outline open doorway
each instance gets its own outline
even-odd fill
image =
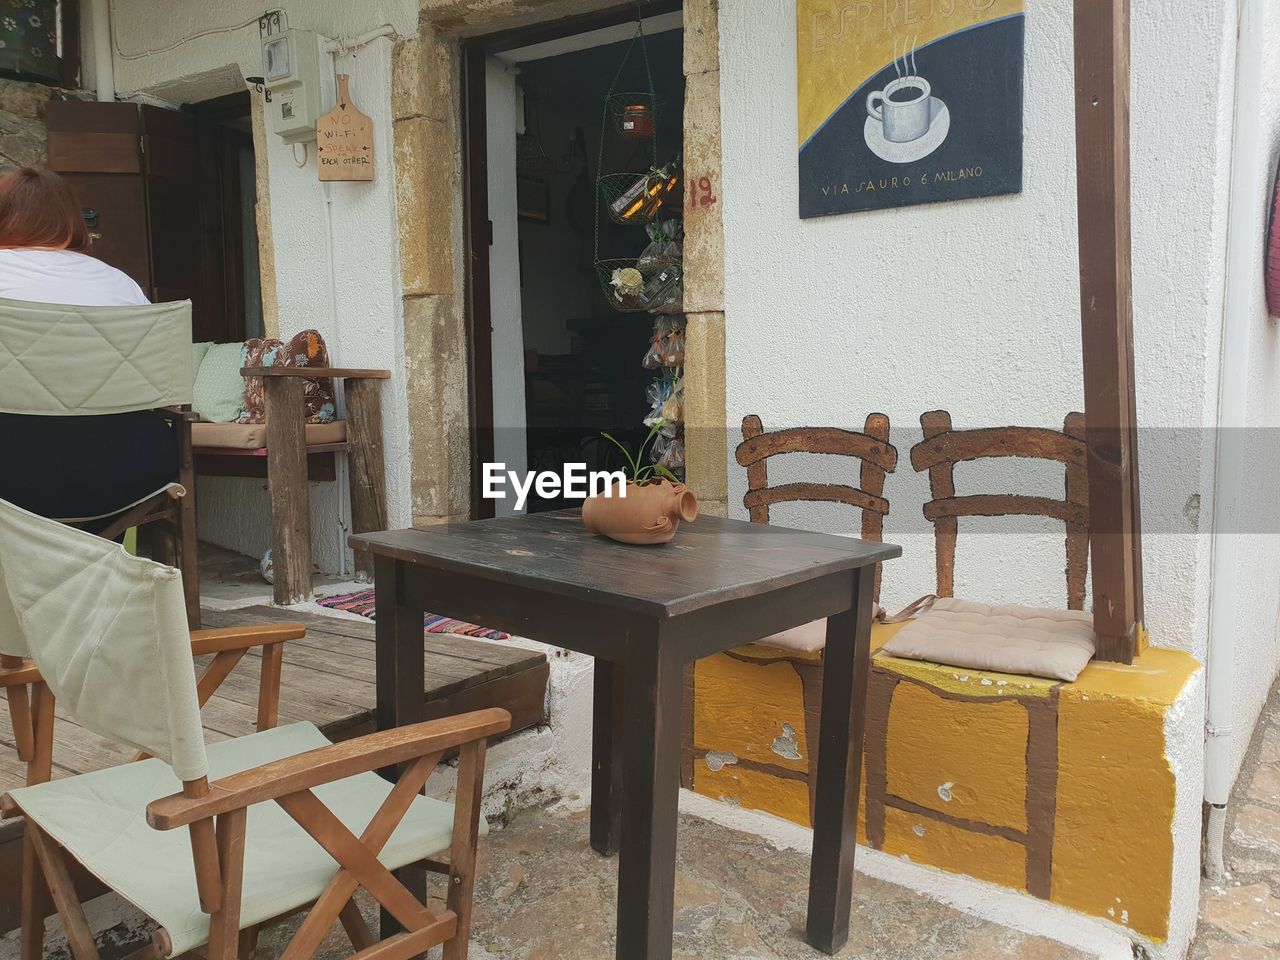
[[[637,43],[634,14],[613,24],[546,39],[533,34],[525,44],[473,53],[469,63],[468,148],[473,416],[473,512],[478,517],[513,512],[515,500],[487,500],[478,494],[485,462],[505,463],[507,471],[563,471],[566,463],[584,463],[588,470],[619,469],[623,455],[602,435],[610,434],[634,450],[647,438],[657,396],[671,391],[680,367],[645,366],[660,310],[667,327],[680,326],[679,299],[619,302],[616,279],[619,269],[636,264],[653,245],[655,232],[672,235],[678,249],[683,191],[679,188],[684,92],[682,16],[670,8],[644,20],[643,42]],[[656,169],[668,174],[663,202],[644,215],[623,219],[611,208],[629,188],[627,172],[648,176]],[[541,496],[534,489],[525,508],[532,512],[576,505],[558,496]],[[642,129],[623,133],[620,114],[629,106],[636,109]],[[663,451],[680,436],[674,419],[656,441]],[[619,110],[606,111],[606,97],[628,90],[653,97],[615,98]],[[483,144],[478,142],[477,93],[483,92]],[[487,218],[478,244],[476,207],[482,202]]]
[[[252,132],[250,95],[247,91],[189,105],[188,109],[196,119],[195,134],[199,155],[201,220],[201,239],[198,247],[205,296],[212,306],[196,339],[233,342],[264,336],[256,209],[257,199],[257,171]]]

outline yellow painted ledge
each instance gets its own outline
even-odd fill
[[[1051,841],[1049,900],[1118,923],[1154,941],[1166,939],[1172,882],[1172,830],[1176,787],[1165,744],[1165,716],[1201,665],[1179,651],[1147,647],[1131,666],[1092,662],[1073,684],[875,656],[874,670],[899,678],[888,703],[886,765],[887,792],[916,811],[885,808],[883,850],[912,860],[1026,891],[1028,849],[1017,837],[1028,830]],[[695,675],[694,789],[705,795],[809,825],[809,737],[814,692],[806,712],[805,683],[814,684],[821,658],[751,645],[698,662]],[[1028,756],[1031,705],[1056,717],[1056,755]],[[1027,783],[1043,783],[1046,770],[1052,774],[1052,823],[1028,822],[1028,812],[1047,808],[1027,803]],[[902,625],[876,625],[872,647],[878,650]],[[866,842],[866,802],[858,824],[860,842]],[[1029,761],[1038,764],[1039,776],[1030,779]]]

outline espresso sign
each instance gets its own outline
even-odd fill
[[[1025,0],[797,0],[800,214],[803,218],[1021,192]]]
[[[319,177],[320,181],[371,181],[373,177],[374,150],[372,120],[351,104],[348,88],[348,75],[341,74],[336,77],[338,97],[335,107],[317,120],[317,146]]]

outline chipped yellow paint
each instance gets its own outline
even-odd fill
[[[1048,697],[1056,682],[1039,678],[960,668],[919,661],[901,659],[880,654],[876,658],[876,667],[949,693],[972,697],[994,697],[1023,696]]]
[[[1139,655],[1131,665],[1092,661],[1074,683],[1062,687],[1062,696],[1083,699],[1105,697],[1132,701],[1135,709],[1163,716],[1167,708],[1174,703],[1190,679],[1201,668],[1197,660],[1182,651],[1151,647]]]
[[[966,874],[985,881],[1019,889],[1025,889],[1026,853],[1022,845],[1002,837],[970,831],[893,808],[886,809],[885,852],[956,873]]]
[[[695,705],[694,744],[696,749],[733,753],[738,759],[776,766],[807,774],[809,753],[805,727],[805,713],[801,680],[793,665],[783,660],[746,663],[723,655],[699,660],[695,669],[695,688],[698,692]],[[799,759],[787,758],[773,749],[775,740],[783,733],[783,724],[788,724],[794,732]]]
[[[1166,939],[1172,878],[1172,824],[1176,788],[1164,741],[1165,716],[1200,667],[1193,658],[1176,651],[1147,647],[1132,666],[1092,662],[1075,683],[1059,685],[1058,768],[1051,901],[1123,925],[1154,941]],[[889,715],[888,782],[891,794],[968,821],[1011,829],[1025,829],[1027,708],[999,697],[1050,697],[1054,682],[876,656],[876,668],[900,675]],[[734,652],[752,660],[750,664],[721,655],[699,661],[696,677],[695,742],[700,747],[798,771],[808,770],[802,689],[789,652],[748,645]],[[1012,840],[888,808],[886,814],[884,850],[919,862],[1024,890],[1027,852]],[[694,788],[700,793],[809,825],[806,782],[731,763],[712,773],[701,759],[695,765]],[[802,760],[788,762],[770,749],[783,722],[794,725]],[[878,649],[901,626],[876,626],[872,649]],[[987,702],[944,700],[920,684]],[[858,825],[860,842],[865,842],[865,802]],[[949,782],[950,803],[936,791]]]
[[[699,758],[695,775],[696,792],[743,808],[767,812],[805,826],[810,826],[808,781],[789,778],[743,767],[736,764],[726,764],[717,771],[709,769],[704,760]]]
[[[1025,831],[1026,815],[1028,714],[1026,708],[1015,701],[980,703],[944,699],[922,686],[910,681],[898,684],[890,706],[888,745],[888,790],[889,794],[956,818]]]
[[[1165,714],[1200,665],[1183,652],[1150,647],[1129,666],[1092,662],[1076,683],[1061,688],[1059,719],[1059,779],[1053,865],[1052,899],[1075,909],[1118,922],[1154,940],[1166,939],[1172,885],[1173,821],[1176,792],[1175,776],[1166,756]]]

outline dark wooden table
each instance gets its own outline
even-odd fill
[[[585,532],[577,510],[356,536],[351,543],[374,555],[377,592],[376,717],[380,729],[416,722],[423,711],[422,615],[425,609],[595,656],[591,843],[601,854],[619,853],[617,960],[667,960],[671,957],[685,665],[694,660],[825,616],[828,620],[821,713],[807,932],[809,943],[827,953],[836,953],[847,941],[872,617],[872,588],[876,563],[902,554],[897,546],[710,517],[682,526],[673,543],[662,547],[623,546]]]

